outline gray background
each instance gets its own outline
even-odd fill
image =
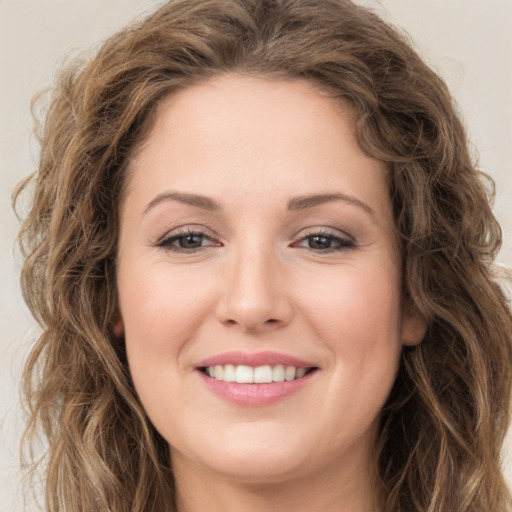
[[[31,136],[33,125],[30,112],[30,99],[36,91],[50,84],[57,69],[65,56],[78,55],[95,48],[108,35],[135,17],[151,11],[161,2],[149,0],[0,0],[0,316],[1,336],[0,343],[0,511],[21,512],[24,494],[18,464],[18,443],[23,420],[18,397],[18,383],[23,362],[37,329],[22,300],[18,284],[20,262],[12,248],[18,224],[10,206],[10,194],[16,183],[35,168],[37,160],[37,145]],[[446,79],[464,115],[471,138],[480,155],[480,166],[492,175],[497,185],[495,212],[503,227],[505,242],[499,257],[500,264],[512,267],[512,251],[512,0],[359,0],[375,9],[392,22],[402,27],[410,34],[423,57]],[[504,451],[504,463],[508,480],[512,485],[512,442],[509,438]]]

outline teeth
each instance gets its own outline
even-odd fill
[[[273,378],[273,372],[271,366],[265,365],[267,366],[262,366],[254,368],[254,383],[268,383],[272,382]]]
[[[235,381],[238,383],[253,383],[253,368],[249,366],[240,365],[235,368]]]
[[[281,382],[285,380],[285,369],[284,365],[277,365],[273,368],[272,375],[272,380],[275,382]]]
[[[240,365],[236,366],[231,364],[219,365],[211,366],[206,368],[206,374],[217,380],[222,380],[226,382],[249,383],[265,383],[289,381],[304,377],[308,368],[298,368],[291,366],[278,365],[274,366],[267,365],[255,367],[244,365]]]
[[[291,381],[295,379],[296,375],[296,368],[292,366],[287,366],[285,369],[285,380],[287,381]]]
[[[234,365],[229,364],[224,366],[224,369],[223,380],[227,382],[233,382],[236,380],[236,376],[235,367]]]

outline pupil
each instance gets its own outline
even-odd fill
[[[323,236],[315,236],[310,239],[309,244],[310,248],[318,249],[322,249],[329,248],[330,246],[330,241],[327,237]]]
[[[180,246],[183,248],[193,248],[200,247],[202,242],[202,236],[200,235],[191,234],[180,238]]]

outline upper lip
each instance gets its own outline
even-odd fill
[[[215,355],[199,362],[196,366],[198,368],[208,367],[218,365],[224,365],[231,364],[236,366],[241,365],[245,365],[255,367],[267,365],[273,366],[277,365],[292,366],[299,368],[308,368],[315,367],[315,364],[298,358],[293,356],[272,351],[263,351],[254,353],[239,351],[231,351]]]

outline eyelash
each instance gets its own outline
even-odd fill
[[[303,247],[316,253],[325,254],[335,252],[342,252],[347,251],[356,247],[356,245],[353,239],[347,236],[345,238],[334,234],[327,230],[318,230],[307,234],[300,238],[298,242],[294,242],[291,246],[297,247],[300,242],[315,239],[327,239],[330,243],[334,243],[338,246],[321,249],[315,249],[311,247]]]
[[[187,248],[172,246],[173,243],[188,237],[202,237],[202,239],[212,239],[212,236],[202,231],[185,228],[177,231],[170,235],[166,236],[155,244],[157,247],[161,247],[166,250],[181,253],[194,253],[209,246],[219,246],[220,242],[215,242],[206,246],[202,246],[194,248]]]
[[[202,250],[206,247],[221,246],[220,242],[213,241],[213,243],[192,248],[177,247],[172,244],[188,237],[201,237],[201,243],[206,239],[212,241],[213,237],[203,231],[186,228],[178,231],[158,241],[155,245],[169,251],[185,254],[195,253]],[[291,244],[292,247],[299,247],[301,242],[315,239],[326,239],[327,242],[336,244],[336,247],[322,248],[302,247],[315,253],[325,254],[335,252],[342,252],[347,251],[356,247],[355,241],[349,237],[344,238],[336,235],[329,231],[325,230],[314,231],[303,236],[298,241]]]

